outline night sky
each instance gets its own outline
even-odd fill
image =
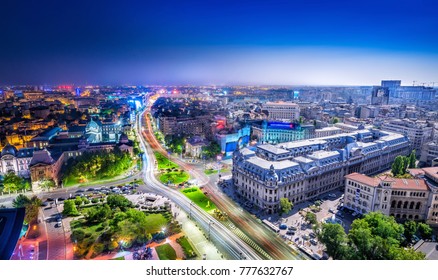
[[[438,1],[370,0],[339,1],[335,0],[267,1],[250,0],[158,1],[44,0],[34,1],[2,0],[0,6],[0,84],[166,84],[170,85],[187,84],[350,85],[366,85],[379,84],[381,79],[401,79],[405,85],[413,82],[438,82]]]

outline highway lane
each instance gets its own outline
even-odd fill
[[[233,224],[237,225],[241,231],[240,235],[248,242],[248,238],[253,241],[262,248],[256,248],[264,254],[269,254],[272,258],[285,260],[292,259],[307,259],[309,258],[297,249],[293,249],[288,245],[276,234],[262,224],[259,223],[257,218],[245,211],[238,211],[242,208],[238,204],[226,195],[221,192],[213,183],[209,182],[210,178],[203,173],[202,170],[198,170],[185,162],[173,156],[172,160],[186,170],[190,170],[191,175],[200,180],[198,186],[204,186],[208,191],[211,199],[223,212],[225,209],[229,219]],[[145,118],[146,122],[146,129],[144,135],[152,148],[165,156],[168,156],[166,149],[165,151],[152,134],[152,128],[149,119]]]
[[[188,213],[191,213],[192,217],[205,232],[210,231],[211,238],[220,249],[224,250],[225,255],[230,259],[251,259],[256,260],[263,259],[251,247],[237,237],[217,220],[206,213],[182,194],[175,190],[166,187],[160,182],[158,182],[154,175],[154,163],[148,159],[154,158],[153,151],[146,142],[143,137],[140,137],[140,144],[144,153],[143,158],[144,162],[143,167],[143,172],[147,184],[156,192],[168,197],[178,205],[182,209]],[[142,131],[142,124],[143,116],[145,111],[143,111],[138,115],[137,126],[138,131]],[[213,222],[212,226],[209,224]]]

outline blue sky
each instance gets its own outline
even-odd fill
[[[438,5],[435,1],[377,0],[336,1],[310,0],[292,1],[225,0],[195,1],[112,1],[56,0],[22,1],[7,0],[1,2],[0,9],[7,12],[0,17],[0,84],[21,83],[95,83],[115,84],[119,83],[140,84],[262,84],[361,85],[378,84],[381,79],[401,79],[406,84],[411,84],[413,80],[424,82],[438,81]]]

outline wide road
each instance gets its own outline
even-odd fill
[[[215,244],[224,254],[229,259],[238,259],[259,260],[265,258],[258,255],[258,253],[236,236],[232,232],[213,217],[206,213],[181,193],[175,190],[168,188],[156,179],[154,173],[155,168],[154,161],[149,159],[154,159],[153,149],[148,144],[143,137],[140,137],[140,143],[141,147],[144,152],[143,161],[144,159],[143,170],[146,184],[156,192],[169,198],[183,210],[191,215],[192,217],[205,232],[210,232],[211,239]],[[138,132],[142,131],[142,122],[145,110],[138,115],[137,126]]]
[[[244,210],[233,200],[219,190],[214,183],[210,182],[210,178],[205,175],[203,171],[197,169],[174,156],[172,160],[178,164],[184,169],[190,172],[190,174],[198,180],[198,185],[203,186],[208,189],[211,199],[222,211],[227,213],[229,219],[233,224],[238,226],[239,230],[233,230],[243,239],[261,252],[269,259],[281,259],[285,260],[294,259],[307,259],[309,258],[297,249],[296,250],[287,245],[279,236],[259,222],[257,218]],[[148,117],[144,117],[139,120],[139,125],[144,119],[146,126],[142,134],[146,138],[148,143],[153,150],[161,153],[167,157],[167,153],[154,136],[151,124]]]

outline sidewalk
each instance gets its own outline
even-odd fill
[[[193,221],[189,219],[186,213],[174,205],[172,205],[172,211],[176,216],[176,220],[182,224],[182,229],[186,237],[190,240],[198,254],[197,259],[202,259],[204,254],[207,260],[223,260],[222,255],[212,242],[208,241],[201,230],[197,227]]]

